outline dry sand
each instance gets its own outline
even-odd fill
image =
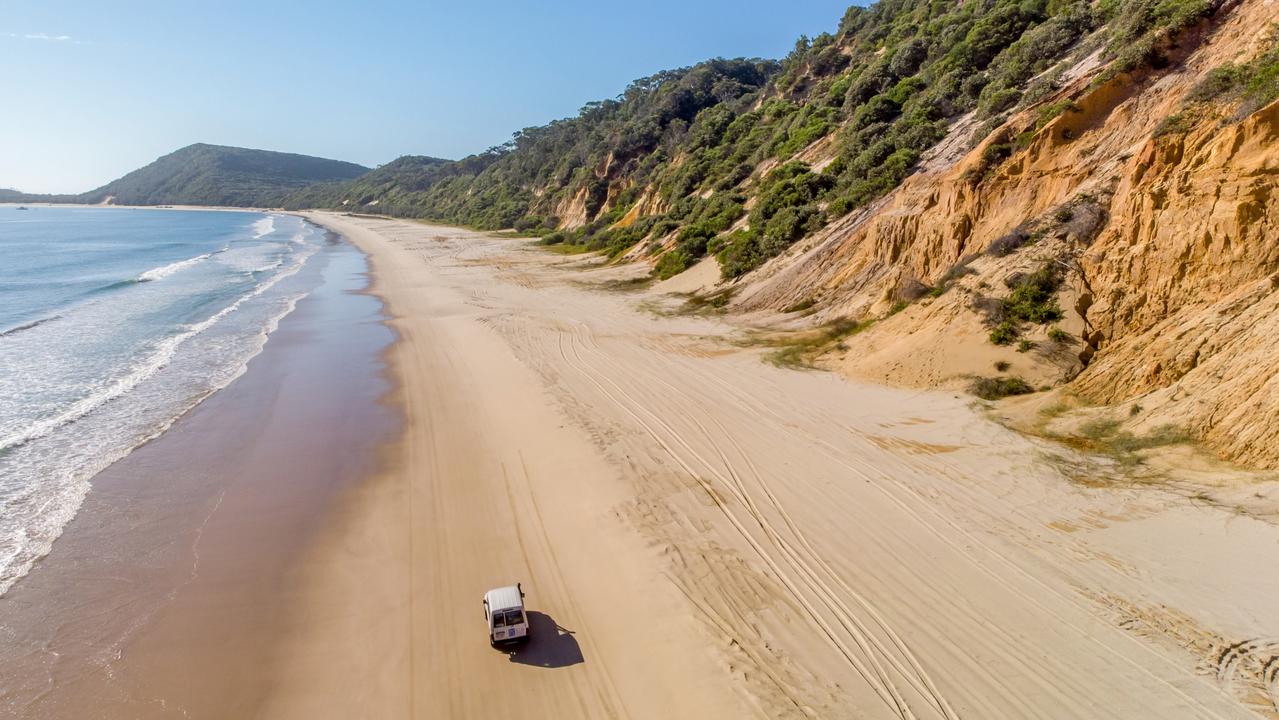
[[[830,374],[779,369],[724,341],[734,330],[717,320],[650,313],[653,297],[588,287],[609,276],[512,240],[414,223],[316,213],[310,218],[345,235],[372,256],[375,292],[385,299],[401,337],[389,354],[407,422],[404,438],[388,451],[386,472],[361,486],[303,568],[303,599],[284,630],[264,718],[603,718],[766,717],[881,718],[1277,718],[1279,634],[1279,527],[1152,488],[1096,488],[1068,480],[1057,467],[1080,459],[983,420],[964,397],[851,383]],[[509,656],[488,648],[479,600],[484,589],[518,580],[524,583],[537,637],[527,649]]]

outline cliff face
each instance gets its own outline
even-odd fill
[[[1225,8],[1214,21],[1193,28],[1174,42],[1167,68],[1116,74],[1090,58],[1074,70],[1078,76],[1055,95],[1013,117],[970,152],[929,163],[880,204],[832,225],[747,279],[734,302],[742,310],[778,310],[806,301],[819,303],[819,320],[841,316],[882,318],[872,329],[846,341],[850,350],[831,361],[848,373],[919,385],[950,384],[966,374],[990,376],[999,357],[1036,385],[1068,381],[1067,390],[1092,403],[1141,405],[1129,424],[1135,433],[1170,424],[1191,432],[1227,458],[1267,467],[1279,467],[1279,219],[1279,102],[1237,119],[1232,104],[1223,102],[1181,120],[1171,133],[1166,120],[1186,107],[1188,95],[1225,62],[1247,62],[1273,41],[1274,3],[1250,0]],[[1044,328],[1025,329],[1036,349],[1021,355],[989,344],[981,307],[1005,294],[1010,278],[1046,264],[1064,269],[1057,299],[1070,342],[1047,342]],[[1067,108],[1046,122],[1044,107]],[[916,300],[926,287],[939,297]]]
[[[1130,162],[1113,204],[1115,219],[1083,262],[1099,298],[1088,315],[1107,339],[1092,366],[1073,384],[1084,398],[1105,404],[1140,399],[1147,410],[1144,425],[1176,424],[1205,439],[1224,456],[1267,467],[1279,466],[1279,286],[1279,103],[1274,103],[1234,126],[1223,128],[1206,122],[1184,136],[1148,140]]]

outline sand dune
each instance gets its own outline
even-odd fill
[[[643,296],[586,288],[596,275],[514,241],[421,224],[316,213],[312,219],[344,234],[372,256],[375,292],[386,300],[401,338],[390,353],[408,430],[387,455],[385,472],[348,499],[346,512],[305,568],[307,590],[278,657],[267,717],[599,717],[1118,718],[1243,718],[1279,716],[1277,678],[1265,669],[1279,631],[1279,576],[1272,563],[1279,527],[1148,488],[1093,488],[1070,482],[1054,467],[1079,460],[984,421],[963,397],[850,383],[829,374],[778,369],[724,340],[734,329],[713,319],[664,316],[643,310]],[[526,586],[536,637],[528,649],[509,656],[488,648],[479,603],[484,589],[518,580]]]

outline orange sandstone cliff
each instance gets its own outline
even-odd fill
[[[1279,467],[1279,119],[1279,102],[1253,110],[1228,101],[1192,104],[1193,90],[1225,63],[1246,63],[1273,44],[1279,5],[1272,0],[1246,0],[1178,39],[1169,67],[1124,75],[1089,57],[1072,70],[1074,80],[1045,102],[1015,116],[969,151],[962,121],[902,187],[872,207],[836,222],[739,283],[732,308],[754,312],[813,306],[817,323],[839,317],[878,319],[870,328],[845,340],[825,361],[848,374],[920,386],[948,386],[1002,371],[1029,380],[1034,387],[1055,386],[1088,403],[1122,406],[1124,423],[1135,433],[1172,426],[1200,440],[1224,458],[1266,468]],[[1050,339],[1048,324],[1027,327],[1018,349],[991,344],[989,306],[1007,294],[1008,282],[1046,265],[1059,269],[1062,279],[1056,298],[1064,314]],[[1042,107],[1065,101],[1069,108],[1044,124]],[[1011,146],[1005,158],[989,149]]]

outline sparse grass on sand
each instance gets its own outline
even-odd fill
[[[1070,430],[1051,430],[1042,425],[1035,433],[1047,439],[1055,441],[1074,449],[1108,458],[1114,461],[1120,469],[1132,470],[1145,461],[1144,451],[1180,445],[1193,445],[1195,441],[1192,435],[1183,428],[1169,424],[1156,427],[1144,435],[1138,435],[1123,428],[1121,421],[1113,418],[1102,417],[1087,421]],[[1045,421],[1059,417],[1068,410],[1064,405],[1058,404],[1040,411]]]
[[[680,311],[684,314],[703,314],[712,312],[717,313],[721,312],[725,309],[736,293],[737,288],[726,288],[704,295],[695,293],[688,295]]]
[[[765,356],[768,361],[777,366],[795,369],[815,369],[814,361],[827,351],[838,348],[842,340],[866,329],[871,323],[858,321],[850,318],[837,318],[815,329],[782,334],[759,335],[746,344],[770,346],[776,348]]]
[[[646,289],[654,284],[657,279],[651,275],[644,275],[635,277],[614,279],[598,283],[591,286],[594,289],[612,292],[634,292]]]
[[[1121,429],[1119,421],[1106,419],[1089,422],[1080,427],[1078,437],[1095,451],[1099,451],[1113,456],[1121,462],[1134,464],[1140,461],[1139,453],[1144,450],[1175,445],[1190,443],[1193,439],[1187,431],[1174,425],[1163,425],[1153,429],[1148,434],[1140,436]]]
[[[1037,400],[1013,401],[990,417],[1014,430],[1057,444],[1061,450],[1044,449],[1044,458],[1056,466],[1064,476],[1079,484],[1092,487],[1131,485],[1168,484],[1189,486],[1197,483],[1196,472],[1180,473],[1165,453],[1172,451],[1210,461],[1193,436],[1185,428],[1170,424],[1158,425],[1146,431],[1135,431],[1124,426],[1143,411],[1139,404],[1107,408],[1091,404],[1064,388]]]
[[[558,243],[556,244],[542,244],[541,247],[547,251],[557,254],[566,255],[577,255],[592,252],[586,245],[576,245],[565,243]]]

